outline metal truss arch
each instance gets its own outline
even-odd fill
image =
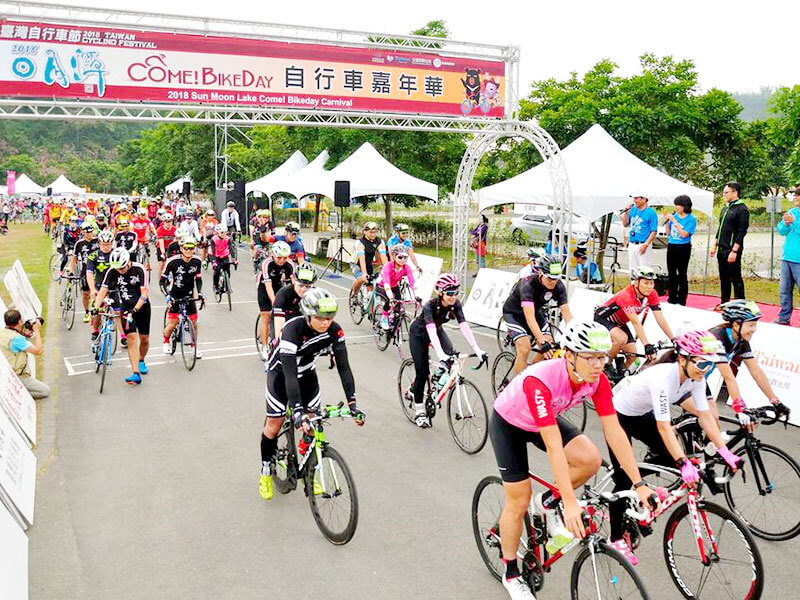
[[[476,135],[468,146],[462,159],[455,185],[455,199],[453,209],[453,248],[452,271],[465,282],[467,274],[470,204],[473,194],[472,183],[480,161],[486,152],[495,145],[498,140],[509,137],[521,137],[534,145],[547,166],[553,190],[553,249],[569,248],[572,235],[572,196],[566,169],[562,159],[560,148],[550,134],[535,122],[521,121],[505,121]],[[569,286],[569,259],[566,263],[565,284]]]

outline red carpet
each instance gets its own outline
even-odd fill
[[[713,310],[719,303],[719,296],[713,296],[689,293],[687,301],[687,306],[708,310]],[[759,303],[758,305],[762,312],[764,322],[773,322],[778,316],[780,309],[779,305]],[[795,308],[792,315],[791,324],[795,326],[800,325],[800,309]],[[666,302],[666,296],[662,299]]]

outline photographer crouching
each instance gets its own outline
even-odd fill
[[[0,348],[24,386],[35,400],[50,396],[50,387],[32,376],[28,366],[28,353],[35,355],[42,355],[44,348],[40,331],[43,321],[39,318],[22,323],[21,313],[13,308],[5,312],[4,316],[5,328],[0,331]]]

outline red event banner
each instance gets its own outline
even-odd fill
[[[63,25],[5,20],[0,22],[0,95],[45,99],[80,99],[230,105],[400,113],[416,115],[455,115],[475,117],[504,117],[505,62],[444,56],[433,52],[400,52],[363,48],[190,34],[176,34],[86,26]]]

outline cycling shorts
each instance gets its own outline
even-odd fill
[[[123,332],[127,335],[139,333],[137,334],[148,336],[150,331],[151,309],[149,302],[146,302],[138,311],[134,312],[130,310],[123,310],[121,320]],[[127,316],[130,313],[133,317],[132,322],[128,321]]]
[[[511,483],[524,481],[528,478],[529,470],[527,444],[530,443],[546,453],[546,447],[540,433],[523,430],[505,421],[497,412],[493,410],[489,425],[489,432],[493,447],[497,464],[503,481]],[[583,434],[578,428],[561,416],[556,416],[556,423],[561,434],[564,448],[574,439]]]
[[[627,338],[627,343],[632,343],[636,340],[628,324],[622,325],[609,319],[597,316],[597,310],[594,317],[594,321],[602,325],[611,331],[615,328],[618,328],[626,334]]]
[[[503,317],[508,329],[508,337],[514,342],[525,336],[533,338],[533,334],[529,328],[526,317],[514,313],[504,312]],[[549,331],[549,327],[547,322],[542,315],[536,312],[536,320],[542,332],[545,333]]]
[[[285,416],[288,402],[284,377],[281,370],[270,370],[267,375],[266,394],[266,417],[277,418]],[[320,409],[320,391],[317,376],[315,370],[308,370],[299,379],[300,390],[305,412],[314,413]]]
[[[190,319],[196,322],[197,318],[197,313],[196,302],[192,300],[186,303],[187,315]],[[167,314],[167,318],[171,320],[179,320],[180,312],[172,312],[172,310],[177,311],[179,307],[176,301],[179,299],[173,298],[173,301]]]
[[[260,312],[267,312],[271,311],[273,306],[271,301],[267,293],[265,286],[263,282],[258,284],[257,292],[257,296],[258,304]]]

